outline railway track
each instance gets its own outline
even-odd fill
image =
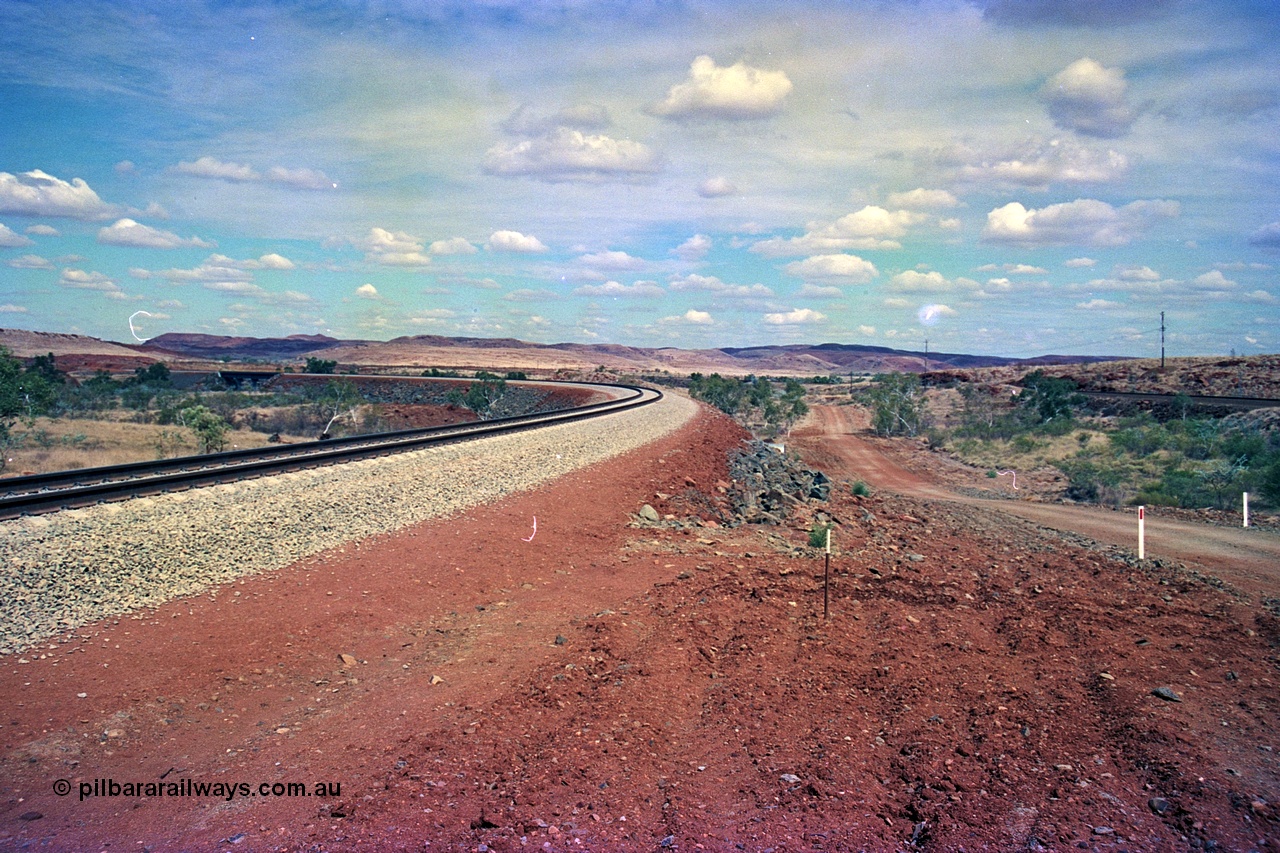
[[[44,513],[253,478],[306,468],[340,463],[579,420],[623,411],[656,402],[663,397],[660,391],[632,386],[595,384],[620,395],[611,400],[555,411],[463,424],[407,430],[170,459],[11,478],[0,480],[0,519]]]
[[[1280,400],[1264,398],[1194,395],[1184,395],[1190,407],[1213,408],[1245,411],[1260,408],[1280,407]],[[1173,394],[1133,392],[1081,390],[1076,392],[1093,401],[1124,403],[1139,405],[1173,406],[1179,397]]]

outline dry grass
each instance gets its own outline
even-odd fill
[[[161,457],[160,447],[165,446],[164,456],[192,455],[199,446],[190,429],[172,425],[164,426],[112,420],[55,419],[39,418],[30,426],[19,424],[12,429],[13,445],[6,450],[5,466],[0,476],[16,476],[154,460]],[[226,450],[260,447],[268,443],[266,434],[243,429],[228,432]],[[298,441],[303,438],[289,438]]]

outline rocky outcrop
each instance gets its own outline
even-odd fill
[[[731,460],[730,467],[733,483],[728,491],[729,509],[736,523],[754,523],[777,524],[787,517],[795,507],[813,501],[826,501],[830,493],[831,481],[824,473],[807,468],[796,458],[776,450],[760,441],[752,441]]]

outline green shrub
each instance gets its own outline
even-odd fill
[[[851,491],[854,496],[866,497],[871,495],[871,488],[863,481],[858,479],[852,486]]]
[[[828,531],[833,530],[835,525],[829,523],[827,524],[816,524],[810,529],[808,539],[810,546],[816,548],[825,548],[827,540]]]
[[[1011,443],[1011,447],[1015,452],[1022,453],[1031,453],[1044,445],[1026,433],[1015,437]]]

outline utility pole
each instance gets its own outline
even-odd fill
[[[1161,311],[1161,325],[1160,329],[1161,335],[1161,370],[1163,371],[1165,367],[1165,312]]]

